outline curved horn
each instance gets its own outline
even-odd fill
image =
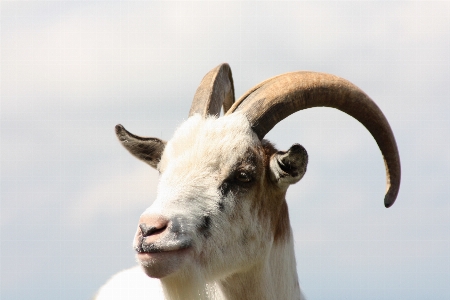
[[[375,139],[382,153],[386,167],[387,189],[384,201],[386,207],[390,207],[395,201],[399,190],[401,175],[400,159],[394,135],[386,118],[376,104],[360,89],[348,81],[334,75],[312,72],[296,72],[281,75],[267,80],[254,87],[241,97],[230,109],[227,114],[240,111],[245,114],[256,134],[261,139],[280,121],[295,112],[312,107],[331,107],[343,111],[356,119],[366,127]]]
[[[189,112],[189,117],[196,113],[200,113],[204,117],[208,115],[219,115],[222,104],[225,114],[233,104],[235,99],[234,92],[234,88],[231,70],[228,64],[225,63],[218,66],[206,74],[202,80],[196,92]]]

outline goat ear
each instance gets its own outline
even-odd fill
[[[308,160],[308,156],[307,152],[305,148],[299,144],[295,144],[287,151],[279,151],[273,154],[270,159],[270,176],[273,181],[281,187],[286,188],[290,185],[295,183],[299,181],[304,175],[306,171],[307,167]]]
[[[156,168],[160,160],[166,144],[166,141],[161,140],[157,138],[150,138],[140,137],[133,134],[127,131],[123,126],[119,124],[115,128],[116,134],[119,140],[124,147],[134,156],[150,165],[151,167]]]

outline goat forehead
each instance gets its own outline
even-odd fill
[[[204,119],[197,115],[192,116],[179,127],[175,133],[173,138],[169,141],[163,154],[159,168],[162,172],[173,169],[174,173],[186,176],[186,172],[195,176],[197,172],[199,176],[203,176],[205,172],[210,172],[216,170],[224,170],[233,165],[244,156],[250,147],[254,147],[260,143],[259,140],[252,130],[248,121],[242,114],[234,114],[220,118],[210,117]]]
[[[184,210],[189,211],[190,215],[195,215],[214,208],[217,204],[218,190],[221,182],[238,162],[243,159],[249,148],[257,146],[260,141],[253,132],[245,116],[237,114],[218,118],[211,117],[204,119],[199,115],[192,116],[177,129],[172,139],[167,143],[158,168],[162,173],[158,187],[157,199],[146,212],[156,212],[173,215],[178,213],[181,215],[185,214]],[[187,203],[193,204],[197,204],[186,207]]]

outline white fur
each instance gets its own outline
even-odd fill
[[[237,195],[232,192],[224,198],[219,191],[219,186],[251,148],[255,149],[262,144],[252,130],[245,116],[237,113],[219,118],[210,117],[205,119],[198,115],[192,116],[179,127],[172,138],[167,144],[158,167],[161,174],[156,201],[142,215],[157,215],[177,222],[180,228],[176,238],[168,237],[161,240],[161,246],[175,245],[179,239],[191,240],[192,246],[189,253],[166,262],[171,271],[159,281],[167,299],[301,299],[296,270],[292,234],[282,243],[274,243],[273,234],[267,224],[261,224],[253,207],[251,199],[256,195],[254,191]],[[136,286],[119,283],[122,279],[125,282],[134,276],[140,276],[138,285],[144,284],[141,272],[135,268],[117,275],[100,290],[96,299],[131,299],[131,298],[107,298],[106,293],[115,290],[114,284],[121,289],[124,285],[133,290],[130,294],[122,293],[127,297],[141,289],[134,290]],[[210,216],[211,224],[206,237],[199,234],[199,228],[205,215]],[[143,288],[142,295],[133,299],[156,299]],[[154,260],[138,261],[144,266],[153,266]],[[224,201],[225,210],[221,211],[218,202]],[[154,285],[155,279],[147,278],[150,287]]]
[[[140,266],[137,266],[118,273],[108,280],[106,284],[100,288],[95,298],[97,300],[124,300],[147,299],[164,299],[163,289],[159,280],[148,277],[142,270]]]

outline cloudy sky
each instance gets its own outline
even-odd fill
[[[381,155],[372,137],[357,121],[334,109],[320,108],[298,112],[279,124],[266,137],[285,150],[297,141],[307,149],[310,157],[308,171],[303,180],[290,189],[287,196],[294,233],[300,285],[309,299],[450,299],[450,26],[450,2],[229,2],[1,1],[1,190],[0,299],[88,299],[115,272],[134,265],[134,256],[131,243],[140,213],[153,202],[157,183],[157,172],[130,156],[118,143],[114,134],[114,126],[120,123],[136,134],[169,139],[177,126],[186,119],[193,95],[203,76],[219,63],[228,62],[232,68],[237,96],[268,77],[295,70],[309,70],[331,73],[350,80],[371,96],[384,112],[396,136],[402,162],[402,184],[397,202],[389,209],[384,208],[385,173]]]

